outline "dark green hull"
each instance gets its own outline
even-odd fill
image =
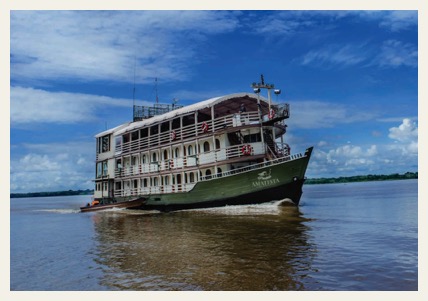
[[[213,207],[229,205],[254,204],[285,199],[290,199],[295,205],[299,204],[302,193],[302,188],[305,178],[305,173],[312,151],[312,147],[307,149],[304,155],[299,158],[287,161],[278,162],[264,167],[225,177],[216,178],[211,180],[198,182],[192,190],[188,192],[170,193],[141,196],[147,199],[145,203],[140,209],[157,210],[167,211],[183,209]]]

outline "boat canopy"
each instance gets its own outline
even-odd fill
[[[97,134],[95,137],[96,138],[97,138],[110,134],[114,133],[114,132],[119,130],[131,124],[131,122],[127,122],[129,123],[122,124],[113,128],[110,129]]]
[[[253,101],[257,99],[257,94],[247,93],[237,93],[213,98],[190,105],[177,109],[161,115],[155,116],[145,120],[128,123],[97,135],[97,137],[110,133],[114,133],[114,135],[120,135],[133,130],[172,119],[178,116],[182,116],[193,112],[209,108],[231,99],[237,99],[236,104],[235,102],[230,106],[226,106],[220,114],[225,116],[228,111],[232,113],[237,113],[240,105],[242,102],[246,105],[245,100],[251,100],[252,105],[256,108],[256,102]],[[268,100],[262,96],[258,96],[263,107],[268,106]],[[216,107],[216,113],[219,113],[217,109]]]

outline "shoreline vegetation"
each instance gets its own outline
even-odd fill
[[[361,182],[376,181],[399,180],[414,179],[418,179],[418,172],[407,172],[403,174],[398,174],[398,173],[387,175],[363,175],[343,177],[329,178],[318,178],[312,179],[308,178],[305,182],[305,184],[321,184],[340,183]]]
[[[329,178],[310,178],[306,179],[305,184],[325,184],[340,183],[361,182],[376,181],[399,180],[414,179],[418,179],[418,172],[407,172],[403,174],[377,175],[364,175],[343,177]],[[63,191],[41,192],[19,193],[10,193],[10,198],[20,198],[39,197],[60,196],[83,195],[92,195],[94,192],[94,190],[87,189],[85,190],[71,190]]]

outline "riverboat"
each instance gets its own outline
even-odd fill
[[[96,135],[96,172],[94,198],[102,204],[108,204],[124,202],[138,198],[144,198],[144,203],[137,208],[143,209],[168,211],[172,210],[230,205],[251,204],[287,199],[297,206],[301,198],[305,174],[313,147],[307,148],[305,152],[292,154],[288,144],[284,142],[287,126],[285,122],[290,116],[290,106],[286,103],[272,103],[271,91],[278,95],[282,92],[270,84],[265,84],[262,75],[261,82],[251,84],[254,93],[236,93],[213,98],[186,106],[155,104],[151,107],[134,105],[132,121],[102,132]],[[267,89],[267,98],[261,95],[261,89]]]

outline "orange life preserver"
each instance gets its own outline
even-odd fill
[[[275,111],[272,109],[270,109],[268,116],[269,119],[273,119],[275,116]]]
[[[175,140],[176,138],[176,133],[174,129],[171,133],[171,140]]]
[[[245,155],[251,155],[252,149],[251,145],[244,145],[241,149],[242,154]]]
[[[207,123],[205,122],[203,122],[201,127],[203,132],[205,133],[209,131],[208,130],[209,128]]]
[[[99,203],[99,201],[97,200],[93,200],[91,204],[91,206],[98,205]]]

